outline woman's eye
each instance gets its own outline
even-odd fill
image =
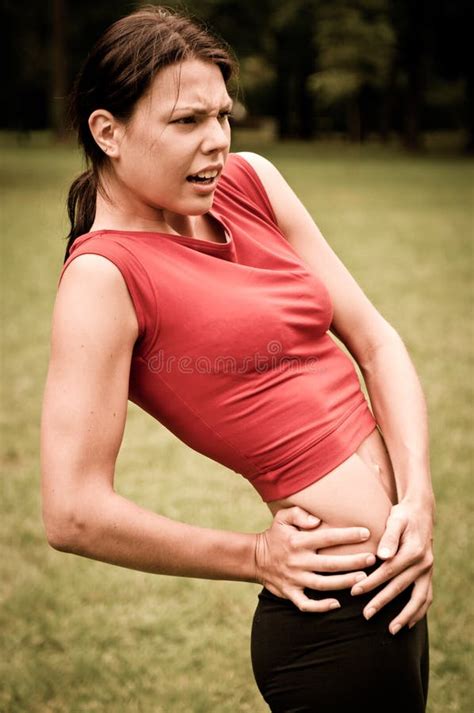
[[[193,116],[189,116],[187,117],[183,117],[172,122],[172,123],[181,124],[190,124],[195,123],[195,117]]]
[[[171,122],[180,125],[190,125],[198,123],[198,118],[195,116],[188,116],[177,119]],[[218,117],[219,121],[224,121],[228,119],[232,116],[232,112],[226,110],[219,113]]]

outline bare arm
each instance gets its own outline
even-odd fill
[[[132,350],[138,334],[138,324],[131,300],[120,272],[110,261],[98,255],[82,255],[73,260],[65,272],[58,292],[53,315],[50,362],[44,395],[41,425],[41,460],[43,516],[48,541],[56,549],[147,572],[214,579],[266,582],[282,595],[304,603],[303,587],[312,585],[316,588],[335,586],[327,577],[317,579],[314,570],[330,571],[365,567],[365,554],[340,559],[339,568],[333,558],[317,556],[313,550],[343,541],[361,541],[359,528],[301,533],[298,529],[312,530],[317,524],[298,508],[292,508],[277,516],[265,534],[271,555],[267,561],[256,561],[263,532],[258,535],[201,528],[172,520],[142,508],[114,492],[114,472],[125,424]],[[339,582],[346,588],[354,583],[355,575],[341,575]],[[323,600],[310,606],[328,609],[330,600]]]
[[[400,573],[397,578],[367,604],[363,614],[368,618],[373,615],[402,588],[415,580],[415,587],[410,601],[392,624],[392,629],[406,624],[413,625],[423,617],[433,600],[432,576],[433,572],[433,531],[435,520],[435,502],[431,482],[427,409],[422,388],[414,367],[403,343],[399,341],[378,346],[372,353],[362,370],[376,418],[380,426],[393,464],[399,503],[392,508],[385,532],[379,543],[378,556],[387,560],[373,576],[353,593],[360,594],[373,588],[388,578]]]
[[[366,613],[371,608],[379,609],[416,579],[416,586],[410,602],[393,625],[415,621],[423,616],[432,601],[431,579],[433,562],[432,537],[434,514],[434,501],[429,463],[427,414],[425,400],[416,371],[400,336],[375,308],[320,232],[309,213],[278,171],[268,160],[256,154],[244,152],[242,156],[252,165],[264,184],[280,228],[287,239],[310,269],[324,282],[330,293],[334,308],[331,330],[346,346],[361,368],[367,387],[376,419],[381,428],[394,469],[398,494],[400,502],[392,508],[385,532],[379,543],[378,556],[389,559],[359,587],[357,593],[371,589],[390,578],[395,578],[366,608]]]
[[[122,440],[126,416],[131,355],[138,331],[134,310],[124,282],[117,268],[102,256],[86,255],[76,258],[64,273],[54,309],[50,362],[44,397],[41,436],[42,489],[44,521],[49,542],[56,548],[126,567],[157,573],[253,581],[255,574],[254,557],[255,535],[221,532],[179,523],[144,509],[117,494],[113,487],[115,463]]]

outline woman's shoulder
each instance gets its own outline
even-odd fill
[[[247,175],[254,188],[263,199],[266,205],[268,212],[272,215],[272,219],[275,220],[276,210],[278,206],[278,199],[284,199],[289,187],[281,173],[271,160],[260,154],[250,151],[241,151],[231,154],[234,165],[237,164],[237,170]]]
[[[147,271],[135,251],[127,244],[122,235],[116,235],[114,231],[90,233],[79,237],[73,244],[71,251],[61,268],[57,283],[57,292],[62,284],[66,275],[70,290],[74,291],[78,300],[95,285],[97,293],[107,302],[117,301],[123,304],[130,299],[134,308],[140,337],[147,331],[153,331],[154,326],[148,324],[157,317],[156,296]]]
[[[230,155],[237,157],[242,160],[242,159],[251,165],[254,169],[259,170],[263,169],[267,166],[273,166],[273,163],[269,159],[258,153],[251,151],[239,151]]]
[[[277,170],[273,163],[267,158],[260,154],[250,151],[240,151],[238,152],[233,152],[229,154],[226,166],[226,171],[230,168],[230,170],[247,172],[251,175],[257,174],[260,179],[271,174],[272,172],[276,172]]]
[[[265,165],[268,164],[273,167],[270,161],[259,154],[244,151],[229,153],[220,184],[222,189],[232,197],[240,196],[247,202],[252,203],[265,213],[273,224],[275,220],[274,211],[267,193],[266,186],[267,182]]]
[[[117,283],[117,277],[120,276],[120,272],[112,260],[107,256],[98,251],[84,249],[72,252],[61,267],[58,283],[58,287],[63,282],[63,278],[67,277],[68,282],[82,284],[83,287],[92,280],[99,280],[101,284],[111,288],[115,287]]]
[[[91,329],[96,328],[96,332],[99,336],[104,323],[112,315],[125,333],[133,336],[133,342],[144,330],[144,320],[140,312],[134,309],[134,299],[119,267],[110,260],[97,253],[79,253],[73,255],[68,264],[63,266],[59,279],[56,299],[58,305],[62,305],[64,311],[69,312],[72,321],[76,320],[78,304],[83,312],[83,324],[90,323]]]
[[[70,248],[69,253],[62,266],[60,274],[60,281],[66,269],[74,262],[77,270],[99,270],[103,273],[116,274],[117,267],[121,273],[126,273],[130,269],[135,270],[140,269],[141,263],[136,256],[136,249],[131,249],[129,240],[125,240],[127,236],[113,230],[98,230],[89,232],[77,237]],[[77,267],[79,262],[82,267]]]
[[[265,185],[274,181],[280,174],[280,172],[271,160],[261,154],[250,151],[240,151],[232,154],[234,158],[244,169],[249,170],[249,169],[258,176],[259,180]]]

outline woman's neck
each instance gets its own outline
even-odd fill
[[[189,216],[171,213],[164,210],[147,211],[138,206],[134,209],[119,209],[120,201],[106,199],[98,190],[96,202],[96,211],[94,221],[89,232],[101,230],[123,230],[167,233],[192,236],[196,233],[201,222],[201,216]]]

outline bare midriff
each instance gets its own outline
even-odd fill
[[[376,552],[379,541],[383,533],[391,507],[397,502],[397,492],[391,460],[380,431],[376,427],[364,440],[349,458],[311,485],[286,498],[266,503],[274,515],[279,509],[297,505],[321,519],[321,523],[318,528],[363,526],[368,528],[371,533],[370,539],[362,543],[332,546],[318,551],[325,554],[350,554],[358,552]]]

